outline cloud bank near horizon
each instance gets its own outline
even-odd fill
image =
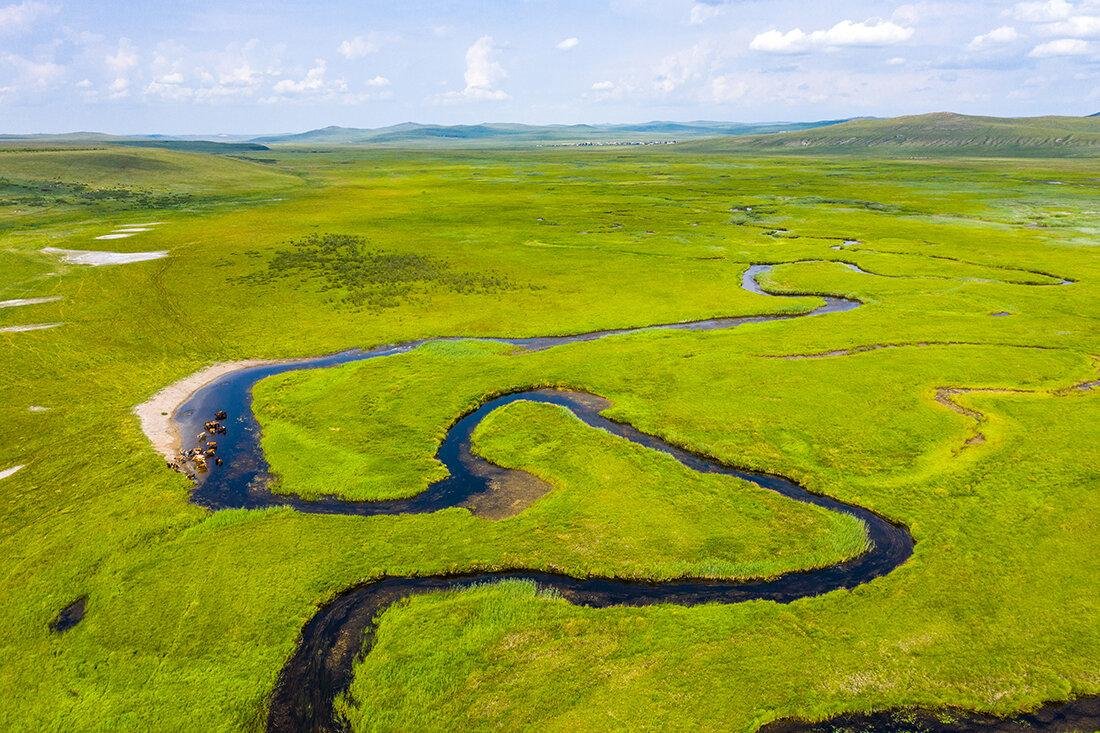
[[[1092,113],[1100,108],[1100,0],[1037,0],[976,3],[928,0],[900,4],[851,0],[813,6],[792,0],[645,0],[486,2],[472,8],[414,0],[401,4],[339,0],[315,8],[280,0],[193,1],[160,8],[100,0],[0,0],[0,102],[5,112],[2,132],[98,129],[113,132],[266,132],[338,124],[373,126],[413,119],[450,123],[502,120],[522,122],[636,121],[646,119],[720,119],[750,121],[903,114],[939,110],[1008,115]]]

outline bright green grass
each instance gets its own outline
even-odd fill
[[[160,210],[132,209],[132,200],[71,201],[43,208],[0,199],[0,298],[63,295],[58,303],[0,310],[0,325],[62,321],[56,330],[0,335],[0,467],[28,465],[0,484],[0,625],[0,728],[233,729],[261,727],[274,679],[315,606],[352,584],[380,575],[516,567],[660,577],[684,572],[746,577],[831,561],[857,551],[863,538],[850,524],[724,479],[703,479],[544,407],[515,406],[486,422],[477,449],[549,478],[555,490],[513,519],[487,522],[459,509],[415,517],[326,517],[284,511],[209,513],[187,503],[188,484],[151,450],[129,410],[163,386],[217,360],[309,355],[438,335],[536,335],[754,313],[805,312],[820,300],[766,298],[738,289],[748,263],[815,260],[777,268],[766,284],[777,291],[852,294],[868,304],[852,312],[709,333],[651,332],[527,354],[472,341],[434,345],[397,357],[267,381],[256,394],[264,438],[285,492],[406,496],[440,475],[432,456],[446,425],[488,393],[543,384],[584,388],[613,400],[612,417],[739,465],[771,470],[908,524],[919,542],[911,562],[869,586],[794,603],[587,611],[510,586],[419,598],[384,615],[378,647],[359,667],[351,715],[361,725],[592,728],[653,726],[747,728],[785,714],[816,715],[897,704],[955,704],[1005,712],[1074,694],[1100,692],[1096,549],[1098,401],[1095,391],[1056,397],[1045,391],[1096,377],[1098,290],[1096,172],[1090,161],[883,161],[854,158],[751,159],[666,150],[425,153],[273,151],[274,167],[180,153],[126,149],[152,169],[111,175],[74,153],[57,153],[47,178],[202,198]],[[383,308],[357,308],[313,282],[244,283],[292,240],[314,233],[354,234],[386,253],[429,255],[455,272],[492,271],[517,287],[489,294],[428,287]],[[933,401],[936,387],[953,385],[1039,390],[1033,395],[967,395],[959,400],[987,413],[986,444],[959,451],[974,425]],[[37,252],[42,246],[170,251],[168,259],[121,267],[73,268]],[[89,595],[87,618],[61,637],[45,630],[57,610],[81,594]],[[770,358],[878,343],[899,347],[811,361]],[[165,221],[154,231],[106,243],[92,237],[133,221]],[[3,154],[0,178],[30,177],[35,167]],[[1071,287],[1011,284],[1049,280],[1022,270],[1072,278]],[[829,260],[849,260],[890,278],[855,273]],[[747,205],[768,209],[750,222],[733,208]],[[834,252],[842,237],[862,243]]]

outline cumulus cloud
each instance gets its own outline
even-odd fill
[[[590,90],[582,94],[582,99],[600,103],[615,100],[621,100],[635,94],[638,90],[632,82],[616,82],[609,80],[601,80],[592,83]]]
[[[714,70],[718,60],[718,50],[711,43],[703,42],[665,57],[657,66],[654,83],[656,91],[666,94],[670,93],[691,82],[697,81]]]
[[[1084,15],[1069,16],[1063,20],[1042,25],[1039,30],[1047,35],[1064,37],[1087,38],[1100,36],[1100,16]]]
[[[560,50],[570,50],[579,45],[579,39],[576,37],[567,37],[556,44],[556,48]]]
[[[114,53],[108,54],[104,59],[108,68],[117,74],[125,73],[137,65],[139,60],[136,48],[128,38],[121,38]]]
[[[338,53],[346,59],[351,60],[359,59],[378,51],[380,46],[375,37],[356,36],[352,38],[342,41],[337,48]]]
[[[32,0],[0,7],[0,33],[12,33],[24,30],[40,18],[56,12],[56,8],[45,3]]]
[[[152,100],[173,101],[191,100],[202,103],[218,103],[254,99],[269,83],[286,77],[281,70],[280,49],[276,47],[266,48],[256,38],[243,43],[232,43],[220,50],[194,51],[176,42],[166,41],[156,45],[148,71],[153,80],[144,87],[143,94]]]
[[[886,61],[886,64],[890,66],[901,66],[906,63],[906,59],[903,57],[892,57]]]
[[[993,47],[1016,41],[1020,36],[1016,29],[1010,26],[1001,26],[986,33],[975,36],[967,45],[967,50],[972,51],[981,51]]]
[[[1029,52],[1028,56],[1034,58],[1044,58],[1088,55],[1092,53],[1092,45],[1085,40],[1065,38],[1051,41],[1037,45]]]
[[[879,21],[854,22],[850,20],[843,20],[830,28],[807,33],[798,28],[785,32],[773,29],[757,35],[750,43],[750,49],[770,53],[804,53],[817,48],[856,47],[869,47],[895,45],[908,40],[913,34],[913,28],[900,25],[891,21]]]
[[[276,94],[285,95],[299,95],[303,94],[337,92],[346,90],[346,82],[341,79],[326,81],[327,63],[324,59],[316,59],[313,66],[308,69],[304,78],[300,79],[293,79],[285,78],[275,83],[273,89]]]
[[[711,95],[714,101],[720,103],[729,103],[743,98],[749,92],[749,85],[745,80],[729,75],[723,75],[715,78],[711,81]]]
[[[148,96],[175,101],[189,99],[194,96],[194,90],[185,85],[185,76],[179,72],[171,72],[157,77],[145,87],[144,94]]]
[[[695,1],[691,8],[689,19],[689,23],[693,25],[699,25],[704,23],[711,19],[723,14],[725,9],[724,2],[712,0]]]
[[[386,77],[381,75],[376,75],[366,82],[369,87],[385,87],[391,84],[390,80]]]
[[[437,99],[444,102],[473,101],[502,101],[510,98],[508,94],[496,86],[507,77],[505,70],[497,60],[498,50],[491,36],[481,36],[467,50],[465,57],[466,66],[464,74],[465,86],[463,90],[440,95]]]
[[[8,54],[0,53],[0,61],[14,68],[17,74],[20,88],[28,86],[40,88],[49,86],[62,77],[65,71],[64,67],[52,61],[30,59],[14,54]]]
[[[123,77],[118,77],[112,81],[108,88],[108,97],[111,99],[121,99],[128,96],[130,83],[128,79]]]
[[[1019,20],[1029,22],[1047,22],[1061,20],[1070,16],[1074,9],[1072,4],[1066,0],[1040,0],[1036,1],[1019,2],[1010,10],[1010,15]]]

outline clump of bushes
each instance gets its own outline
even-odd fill
[[[399,253],[370,248],[365,238],[346,234],[327,233],[310,235],[289,241],[288,246],[275,251],[262,270],[240,277],[239,281],[255,284],[268,283],[279,280],[292,280],[301,285],[317,285],[323,291],[338,292],[338,302],[346,306],[376,310],[394,307],[435,290],[468,294],[491,293],[514,289],[517,285],[507,278],[494,274],[455,271],[444,261],[429,255],[414,253]]]
[[[159,193],[120,186],[93,188],[81,183],[58,180],[42,181],[16,181],[0,178],[0,205],[23,205],[40,207],[62,204],[92,204],[105,201],[120,202],[139,208],[164,209],[191,205],[196,201],[192,195],[176,193]]]

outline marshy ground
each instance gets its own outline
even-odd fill
[[[892,573],[860,586],[782,605],[764,601],[723,605],[584,608],[517,582],[415,596],[386,610],[340,708],[354,727],[757,727],[771,721],[902,707],[955,707],[1007,715],[1050,701],[1100,693],[1096,533],[1100,399],[1096,384],[1099,267],[1096,163],[1088,160],[891,160],[792,157],[769,159],[673,149],[424,152],[276,150],[270,164],[152,149],[4,152],[0,159],[0,302],[0,336],[5,378],[0,386],[0,514],[3,728],[263,728],[278,674],[317,608],[351,586],[379,577],[534,567],[578,576],[751,578],[829,564],[859,552],[866,537],[856,521],[681,471],[653,451],[614,439],[545,405],[513,405],[489,415],[473,439],[477,453],[500,465],[523,469],[552,487],[511,516],[480,517],[461,507],[416,516],[321,516],[285,509],[209,511],[188,501],[193,485],[150,445],[132,408],[185,377],[218,362],[295,358],[442,336],[551,336],[729,316],[809,313],[821,297],[772,298],[740,288],[750,264],[777,264],[760,283],[777,294],[827,293],[863,301],[856,310],[707,331],[646,331],[531,351],[477,340],[444,341],[368,362],[275,376],[256,385],[254,408],[279,492],[385,500],[414,495],[445,474],[434,453],[453,420],[496,393],[546,386],[579,389],[611,400],[610,417],[724,462],[780,475],[908,526],[917,542],[912,558]],[[132,256],[109,264],[58,252],[102,250]]]

